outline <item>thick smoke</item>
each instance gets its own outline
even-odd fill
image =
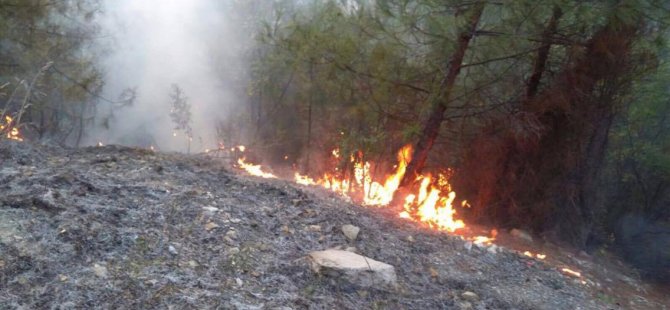
[[[132,106],[120,108],[110,104],[102,104],[97,112],[97,128],[88,137],[88,145],[99,142],[143,146],[153,145],[163,150],[186,151],[189,141],[182,131],[174,135],[174,125],[169,117],[171,84],[179,84],[191,104],[193,139],[190,150],[199,151],[217,146],[216,124],[224,119],[235,103],[239,101],[240,85],[232,85],[228,76],[243,77],[242,66],[229,66],[225,64],[241,64],[244,47],[251,42],[248,35],[241,33],[230,19],[229,7],[220,0],[106,0],[102,24],[103,32],[110,38],[109,51],[102,65],[106,74],[106,83],[103,94],[106,98],[117,98],[127,87],[136,87],[137,97]],[[108,119],[111,112],[115,116]]]

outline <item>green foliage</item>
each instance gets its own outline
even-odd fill
[[[96,55],[90,45],[99,31],[96,20],[101,8],[98,0],[77,1],[76,4],[69,1],[21,0],[0,0],[0,77],[0,85],[8,83],[7,89],[13,89],[15,96],[28,98],[29,106],[22,118],[24,130],[32,132],[32,137],[39,138],[53,137],[61,141],[77,143],[81,137],[84,126],[92,122],[93,99],[100,93],[103,84],[102,75],[96,65]],[[22,107],[8,95],[0,98],[8,113],[17,113]],[[34,84],[30,82],[48,63],[49,67]],[[32,84],[30,88],[21,85]]]

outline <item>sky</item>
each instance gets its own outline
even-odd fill
[[[220,66],[214,66],[217,57],[236,55],[240,49],[241,41],[223,8],[222,1],[211,0],[105,0],[105,10],[101,22],[103,34],[110,34],[109,53],[102,58],[102,65],[106,78],[106,84],[102,94],[107,98],[117,98],[122,91],[129,87],[137,87],[138,98],[132,107],[116,109],[108,130],[101,128],[89,136],[88,144],[102,143],[146,146],[151,145],[166,151],[186,151],[188,143],[185,135],[181,131],[174,136],[174,125],[169,117],[171,84],[178,84],[184,91],[191,106],[194,137],[191,147],[191,151],[200,151],[217,146],[216,122],[225,118],[231,106],[237,103],[230,85],[224,85]],[[102,106],[98,110],[99,120],[110,113],[110,107]]]

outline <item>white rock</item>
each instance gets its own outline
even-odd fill
[[[343,225],[341,229],[346,238],[350,241],[355,241],[357,238],[359,231],[360,233],[360,228],[356,226],[348,224],[347,225]]]
[[[395,287],[397,279],[394,267],[388,264],[351,252],[331,249],[332,250],[316,251],[309,254],[312,269],[314,272],[330,276],[341,276],[350,282],[365,287],[388,288]]]
[[[168,251],[173,255],[178,255],[178,252],[174,246],[170,245],[169,244]]]
[[[98,264],[94,264],[93,267],[93,272],[94,272],[96,276],[103,278],[107,278],[108,274],[106,273],[108,272],[106,267]]]
[[[215,207],[207,206],[201,208],[203,208],[203,210],[214,213],[215,212],[219,211],[219,209]]]
[[[461,297],[464,299],[471,302],[475,302],[479,300],[479,296],[475,293],[473,292],[467,291],[463,293],[462,292]]]
[[[469,241],[464,244],[464,247],[467,251],[471,251],[473,244],[473,243]]]

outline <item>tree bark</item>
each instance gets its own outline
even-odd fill
[[[539,88],[540,81],[545,70],[551,46],[551,37],[557,30],[558,21],[562,15],[561,9],[556,5],[553,10],[553,14],[549,21],[547,26],[543,32],[542,36],[542,40],[544,43],[538,50],[532,73],[528,81],[525,95],[524,102],[528,101],[536,95]]]
[[[414,149],[412,157],[407,167],[406,172],[400,184],[400,188],[405,188],[412,183],[421,172],[429,154],[439,133],[439,130],[444,120],[444,114],[447,108],[453,88],[455,84],[462,65],[462,61],[475,32],[485,6],[485,3],[478,3],[473,8],[466,27],[460,34],[458,40],[458,44],[450,59],[447,72],[442,80],[436,100],[432,107],[428,120],[424,124],[421,134]]]

